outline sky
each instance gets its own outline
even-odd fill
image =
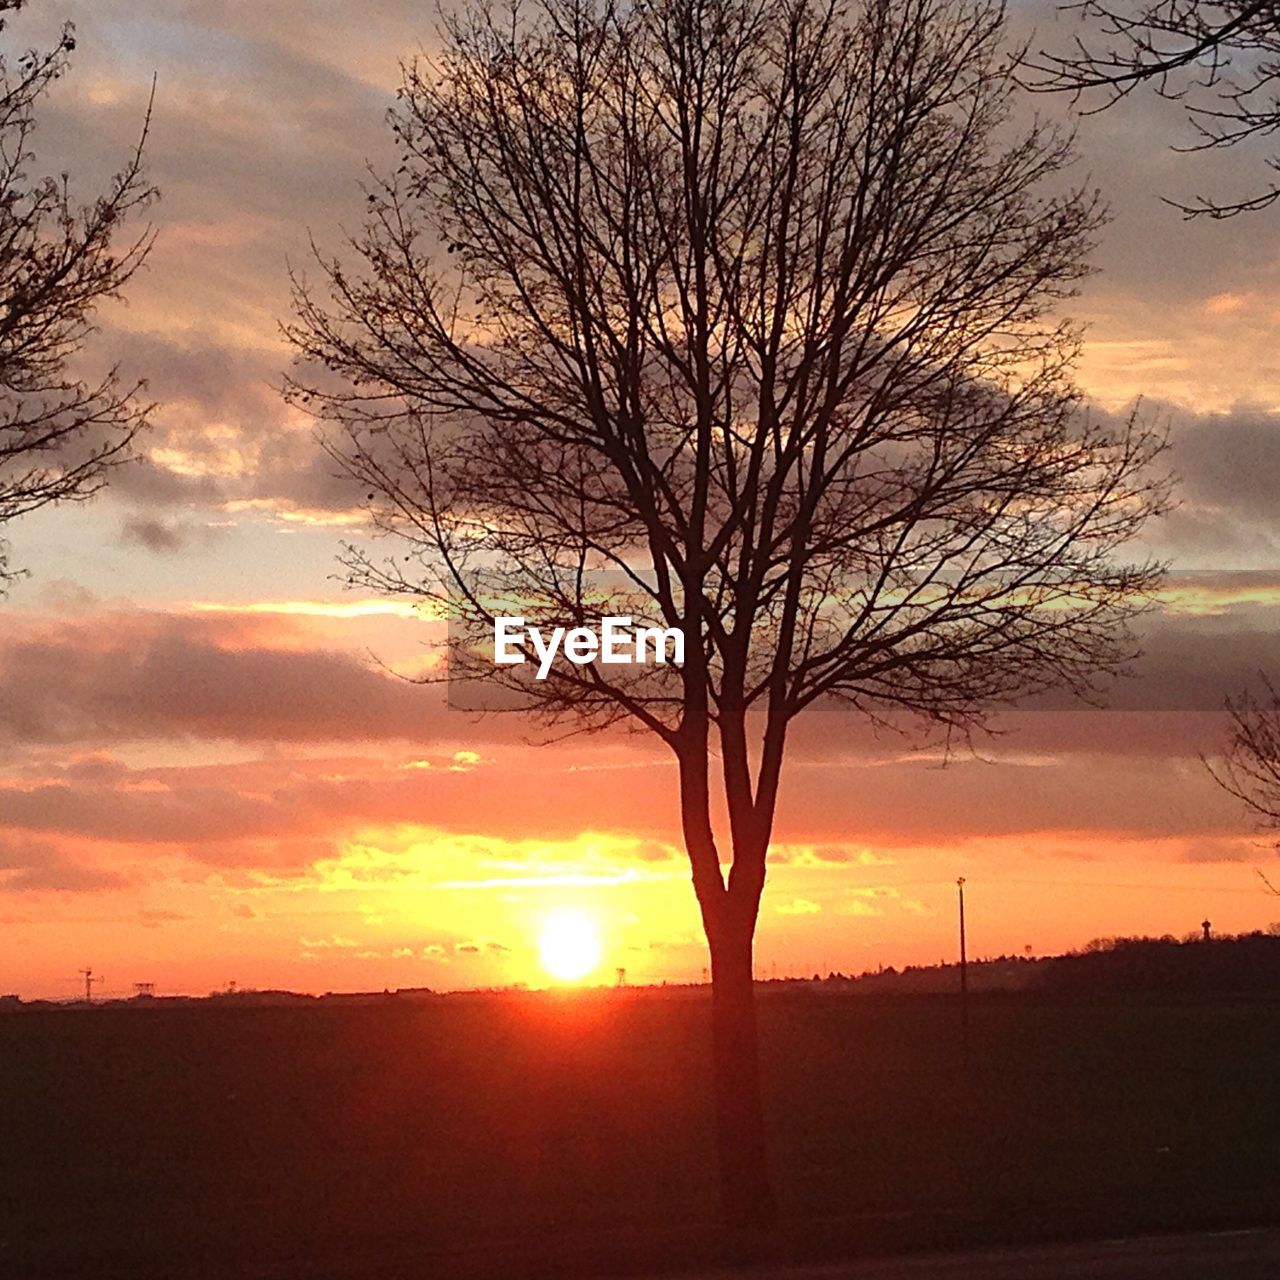
[[[0,604],[0,993],[70,998],[86,965],[103,976],[95,994],[129,994],[137,982],[198,995],[227,985],[312,991],[546,983],[538,945],[550,922],[576,912],[600,944],[588,981],[700,979],[706,955],[679,837],[674,768],[658,744],[624,734],[543,743],[533,725],[448,709],[438,691],[402,679],[420,661],[432,628],[403,605],[344,589],[337,557],[342,540],[365,538],[357,498],[276,390],[290,357],[278,328],[289,312],[288,271],[359,223],[363,169],[391,167],[395,152],[384,120],[404,59],[431,42],[431,7],[407,0],[32,0],[2,37],[8,50],[47,42],[63,17],[77,23],[75,63],[40,115],[39,168],[68,171],[86,196],[127,157],[157,79],[148,173],[161,189],[155,253],[122,302],[104,308],[92,358],[147,378],[158,407],[140,459],[90,504],[32,514],[4,531],[28,576]],[[1176,105],[1135,97],[1124,109],[1079,120],[1080,167],[1102,190],[1114,213],[1073,314],[1088,325],[1079,381],[1101,411],[1133,406],[1168,422],[1182,503],[1148,539],[1173,570],[1138,673],[1099,710],[1050,699],[1000,718],[997,735],[950,761],[835,710],[818,709],[797,725],[783,787],[756,952],[760,977],[936,962],[956,953],[955,878],[967,877],[970,955],[1057,952],[1105,935],[1261,929],[1280,917],[1256,872],[1274,864],[1273,840],[1212,782],[1199,758],[1223,742],[1222,700],[1276,663],[1280,599],[1280,211],[1220,222],[1186,222],[1162,197],[1248,194],[1261,173],[1257,153],[1188,158],[1168,148],[1187,135]],[[1072,18],[1023,6],[1014,18],[1050,45],[1070,34]],[[1064,104],[1040,98],[1025,109],[1062,115]]]

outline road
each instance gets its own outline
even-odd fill
[[[876,1260],[798,1268],[771,1268],[748,1272],[700,1273],[695,1280],[743,1280],[744,1275],[770,1280],[1220,1280],[1276,1280],[1280,1275],[1280,1230],[1257,1230],[1129,1239],[1078,1244]]]

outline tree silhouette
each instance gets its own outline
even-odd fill
[[[1272,137],[1280,126],[1280,8],[1271,0],[1219,3],[1209,0],[1148,0],[1144,3],[1115,4],[1108,0],[1082,0],[1064,6],[1095,26],[1093,37],[1076,37],[1071,54],[1056,55],[1043,52],[1026,63],[1033,76],[1028,86],[1038,91],[1066,91],[1078,97],[1098,90],[1105,96],[1093,110],[1105,109],[1146,85],[1162,97],[1182,103],[1199,140],[1181,150],[1200,151],[1228,148],[1247,141]],[[1231,202],[1202,196],[1190,204],[1174,203],[1189,217],[1205,215],[1218,219],[1267,207],[1280,198],[1280,187],[1273,182],[1257,194]],[[1273,172],[1280,169],[1280,161],[1273,157],[1264,162]]]
[[[1217,760],[1201,756],[1211,775],[1227,792],[1243,802],[1268,828],[1280,828],[1280,694],[1267,678],[1262,677],[1264,694],[1255,694],[1247,690],[1237,697],[1228,699],[1226,708],[1231,721],[1224,753]],[[1280,894],[1272,880],[1259,870],[1259,876],[1270,892]]]
[[[76,44],[69,24],[51,49],[0,58],[0,524],[47,504],[86,498],[101,486],[107,469],[126,458],[130,444],[146,417],[138,398],[142,383],[122,384],[116,369],[93,381],[83,381],[71,367],[93,329],[93,310],[106,298],[114,297],[144,261],[153,239],[147,229],[121,249],[116,244],[123,222],[155,197],[142,172],[142,142],[103,194],[82,208],[73,201],[68,176],[32,178],[32,140],[37,106],[53,82],[65,72]],[[14,576],[0,541],[0,586]],[[0,13],[20,8],[24,0],[0,0]]]
[[[1047,127],[1012,132],[999,6],[922,0],[852,4],[799,0],[668,0],[618,7],[592,0],[547,0],[509,12],[476,7],[446,22],[439,57],[407,66],[393,125],[403,154],[397,174],[370,187],[367,225],[347,245],[355,267],[321,254],[323,293],[299,278],[291,335],[300,359],[289,393],[328,422],[333,455],[367,487],[373,523],[399,545],[388,558],[348,549],[353,581],[449,606],[457,620],[449,648],[450,678],[487,680],[513,705],[575,730],[623,722],[661,737],[678,764],[681,829],[710,950],[717,1129],[726,1215],[734,1224],[766,1226],[775,1213],[765,1154],[752,971],[753,941],[791,720],[823,699],[884,721],[906,715],[946,733],[971,731],[992,705],[1051,684],[1083,689],[1129,656],[1128,619],[1159,573],[1153,565],[1116,563],[1113,554],[1165,497],[1149,468],[1161,442],[1133,419],[1114,427],[1089,418],[1070,379],[1077,335],[1051,311],[1073,292],[1101,215],[1094,198],[1061,183],[1070,148]],[[573,627],[614,612],[686,634],[684,666],[555,666],[544,682],[490,660],[497,613]]]

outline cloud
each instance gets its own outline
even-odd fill
[[[0,746],[77,745],[98,749],[129,742],[215,740],[251,743],[396,742],[452,742],[471,751],[469,739],[512,740],[530,731],[529,722],[498,716],[481,719],[447,708],[442,689],[405,681],[341,646],[339,633],[315,628],[344,626],[346,615],[279,607],[277,612],[226,609],[171,613],[138,610],[85,612],[83,601],[67,618],[17,620],[0,639]],[[1031,740],[1051,750],[1054,727],[1062,733],[1061,750],[1181,750],[1188,755],[1212,747],[1220,728],[1194,718],[1219,713],[1225,700],[1275,665],[1274,606],[1246,603],[1225,614],[1212,610],[1153,620],[1146,628],[1144,657],[1134,679],[1115,683],[1105,703],[1116,711],[1156,713],[1164,720],[1144,722],[1090,721],[1087,735],[1078,732],[1079,702],[1048,694],[1027,705],[1057,718],[1017,721],[1021,726],[1040,725]],[[878,735],[855,713],[827,708],[797,722],[793,757],[898,759],[912,754],[913,739]],[[1181,731],[1169,736],[1181,713]]]
[[[51,843],[11,836],[0,830],[0,893],[43,892],[47,891],[84,893],[122,888],[132,883],[128,877],[115,870],[95,867],[79,861]]]
[[[59,617],[15,615],[0,642],[0,743],[13,763],[0,784],[0,828],[41,838],[104,842],[186,857],[203,866],[290,876],[341,860],[352,841],[403,849],[425,831],[505,840],[505,853],[474,848],[471,857],[512,861],[484,867],[480,879],[632,874],[664,875],[681,860],[674,766],[659,744],[615,734],[530,749],[528,721],[499,715],[482,720],[447,708],[440,690],[402,681],[343,647],[341,637],[365,615],[274,605],[266,612],[226,608],[173,612],[114,609],[70,597]],[[1222,741],[1221,698],[1272,657],[1273,640],[1256,622],[1272,614],[1273,578],[1209,575],[1177,586],[1179,614],[1161,618],[1149,637],[1145,678],[1126,691],[1130,711],[1024,710],[998,719],[1005,734],[979,746],[984,758],[920,752],[910,739],[877,734],[855,713],[818,709],[795,724],[775,832],[778,863],[876,866],[912,842],[1058,831],[1124,839],[1235,839],[1248,825],[1238,806],[1216,788],[1195,756]],[[216,761],[245,747],[268,752],[259,760]],[[372,863],[348,872],[378,878],[401,873]],[[602,831],[598,864],[587,844],[563,846]],[[142,749],[171,766],[126,764]],[[537,841],[561,843],[540,853]]]
[[[144,508],[204,510],[206,514],[251,511],[290,513],[313,512],[354,519],[362,492],[320,447],[311,421],[286,406],[277,391],[290,353],[277,343],[264,348],[196,329],[170,334],[129,331],[110,338],[111,351],[126,367],[146,372],[149,394],[158,403],[141,462],[123,469],[112,492]],[[145,514],[131,518],[141,526]]]
[[[308,228],[327,244],[341,240],[341,226],[358,224],[366,156],[394,169],[396,150],[384,118],[397,78],[398,58],[418,46],[429,25],[416,5],[385,3],[353,22],[350,6],[314,5],[285,22],[262,20],[263,9],[207,2],[174,6],[107,0],[66,0],[55,6],[31,6],[14,18],[12,36],[24,45],[51,41],[64,15],[77,23],[78,44],[70,73],[41,109],[35,172],[69,172],[80,198],[91,198],[129,156],[141,128],[154,70],[158,87],[146,152],[147,171],[164,197],[150,213],[159,234],[147,270],[130,282],[126,305],[104,306],[88,360],[97,365],[119,364],[125,376],[145,378],[157,407],[142,463],[119,471],[114,491],[143,507],[179,504],[215,510],[225,501],[256,499],[298,509],[333,510],[351,506],[351,490],[336,480],[306,421],[286,409],[275,390],[291,355],[276,326],[289,313],[289,262],[302,266],[309,257]]]
[[[140,507],[170,508],[176,506],[191,508],[206,506],[212,509],[220,508],[225,496],[220,479],[208,474],[184,474],[161,464],[151,457],[143,455],[113,471],[110,491],[113,496],[131,501]]]
[[[1280,480],[1280,413],[1246,407],[1211,413],[1173,412],[1171,435],[1171,463],[1179,478],[1179,493],[1183,506],[1164,520],[1160,532],[1185,564],[1191,557],[1212,558],[1226,567],[1248,568],[1257,563],[1274,563],[1280,544],[1280,512],[1275,499]]]
[[[143,740],[219,739],[254,742],[386,741],[396,739],[426,741],[439,736],[445,722],[440,693],[401,679],[340,650],[300,647],[297,621],[284,630],[279,618],[220,614],[171,614],[131,611],[83,620],[13,628],[0,639],[0,744],[83,744],[98,746]]]
[[[121,541],[126,545],[136,545],[157,554],[171,554],[181,550],[187,544],[188,534],[180,526],[166,523],[158,519],[136,516],[130,516],[123,521],[121,529]]]
[[[414,0],[382,0],[356,8],[330,0],[284,7],[204,0],[179,6],[118,0],[65,0],[57,6],[31,6],[15,18],[14,34],[22,43],[48,41],[65,13],[76,20],[80,39],[72,70],[41,120],[41,165],[54,173],[65,167],[90,191],[126,155],[137,135],[154,68],[160,81],[147,162],[165,197],[153,212],[161,235],[149,269],[129,288],[130,309],[106,308],[99,354],[147,377],[160,407],[148,465],[121,473],[118,486],[144,502],[261,500],[300,510],[348,511],[353,497],[300,420],[291,420],[274,389],[290,356],[275,327],[290,309],[287,263],[306,266],[309,228],[325,246],[341,243],[343,227],[358,227],[364,161],[392,170],[398,159],[384,116],[399,78],[398,64],[433,39],[433,21]],[[1160,199],[1197,189],[1244,190],[1258,178],[1256,159],[1242,152],[1179,156],[1151,139],[1178,142],[1183,112],[1148,92],[1080,123],[1081,173],[1100,186],[1116,214],[1095,258],[1102,271],[1072,308],[1094,324],[1086,350],[1086,386],[1104,399],[1144,394],[1170,401],[1231,405],[1249,387],[1280,386],[1273,339],[1280,272],[1276,224],[1264,218],[1187,224]],[[1250,428],[1245,415],[1237,432],[1229,422],[1207,423],[1202,450],[1192,423],[1181,449],[1187,471],[1227,480],[1252,460],[1241,502],[1276,475],[1274,433],[1261,417]],[[1015,5],[1017,23],[1038,26],[1037,45],[1066,43],[1079,28],[1047,0]],[[1068,117],[1066,98],[1019,99],[1019,110]],[[1181,514],[1167,525],[1180,539],[1193,536]],[[1167,270],[1171,245],[1176,247],[1178,271]],[[1232,448],[1214,450],[1219,433]]]
[[[138,913],[138,918],[145,925],[152,928],[157,928],[169,924],[179,924],[198,919],[195,915],[189,912],[178,911],[154,908],[143,908]]]
[[[913,915],[932,915],[932,909],[915,897],[903,893],[901,889],[893,886],[863,886],[847,890],[834,909],[835,914],[868,918],[883,916],[889,907]]]
[[[512,949],[508,946],[496,941],[484,939],[477,939],[458,942],[454,944],[453,951],[458,954],[471,956],[484,954],[495,955],[502,955],[509,954]]]
[[[114,784],[122,782],[129,777],[129,768],[121,761],[103,752],[96,752],[74,757],[65,765],[55,766],[51,769],[47,766],[40,771],[46,774],[52,772],[59,777],[82,783],[97,784]]]
[[[532,849],[591,830],[632,833],[629,849],[611,846],[601,860],[661,875],[680,854],[673,768],[658,748],[638,740],[514,748],[529,722],[451,714],[438,691],[402,682],[368,661],[352,639],[279,616],[114,611],[67,594],[65,616],[40,624],[8,618],[0,642],[0,746],[14,763],[0,798],[2,837],[28,852],[5,872],[9,885],[44,881],[107,889],[118,872],[94,869],[125,845],[150,857],[182,852],[204,869],[298,875],[364,837],[391,843],[425,832],[477,833],[506,847],[472,848],[468,856],[512,861],[505,874],[571,874],[582,849]],[[40,121],[41,170],[67,168],[86,194],[129,152],[155,67],[160,87],[147,163],[162,190],[157,251],[122,306],[105,307],[93,357],[147,377],[159,406],[144,459],[113,474],[115,536],[156,557],[187,551],[213,518],[347,519],[358,497],[275,390],[290,355],[275,326],[288,312],[287,260],[306,265],[308,227],[328,246],[359,221],[362,163],[394,167],[392,139],[383,122],[400,58],[431,35],[417,0],[279,6],[196,0],[179,6],[118,0],[64,0],[24,10],[13,34],[25,43],[72,15],[82,37],[73,68]],[[1273,662],[1276,615],[1262,598],[1242,602],[1227,582],[1197,588],[1213,598],[1204,612],[1153,622],[1139,679],[1118,686],[1105,715],[1049,699],[998,721],[1010,734],[979,745],[992,764],[958,758],[948,770],[911,740],[876,734],[854,714],[818,710],[795,725],[779,816],[777,860],[801,867],[875,865],[904,844],[1068,830],[1119,842],[1163,836],[1185,842],[1189,857],[1228,856],[1247,821],[1207,780],[1194,756],[1221,740],[1221,699]],[[1186,226],[1158,197],[1189,192],[1207,172],[1220,190],[1239,189],[1248,164],[1228,156],[1189,161],[1150,143],[1168,135],[1169,106],[1143,95],[1081,124],[1084,163],[1117,211],[1096,259],[1104,270],[1071,309],[1094,324],[1086,343],[1085,388],[1105,402],[1153,392],[1172,419],[1173,457],[1186,502],[1156,533],[1181,558],[1214,565],[1273,565],[1279,544],[1280,414],[1235,405],[1246,395],[1280,402],[1273,298],[1280,294],[1280,224],[1271,218]],[[293,571],[279,540],[264,539],[266,562]],[[469,772],[449,765],[482,740],[487,746]],[[1057,11],[1047,1],[1022,7],[1046,20]]]
[[[1176,429],[1174,461],[1181,477],[1185,497],[1195,504],[1230,510],[1236,517],[1260,519],[1269,523],[1277,521],[1276,482],[1280,475],[1280,414],[1258,410],[1237,410],[1229,412],[1190,416],[1181,421]]]
[[[800,845],[776,844],[771,847],[771,860],[778,865],[812,866],[836,865],[879,866],[892,865],[893,860],[882,856],[869,849],[851,845],[834,844],[818,845]]]
[[[446,767],[406,770],[393,758],[270,757],[239,763],[140,768],[79,778],[29,765],[0,788],[0,827],[10,838],[92,842],[152,859],[181,856],[203,867],[264,874],[281,882],[302,874],[344,884],[446,885],[455,889],[664,881],[687,874],[678,842],[679,818],[672,771],[639,763],[630,770],[583,771],[571,760],[515,749],[495,749],[491,763],[461,773]],[[991,763],[961,759],[943,770],[910,758],[896,762],[795,760],[786,770],[777,824],[777,865],[791,869],[870,868],[910,858],[922,847],[1058,835],[1097,847],[1155,840],[1228,844],[1251,833],[1250,821],[1195,760],[1139,756],[1118,770],[1108,756],[1079,754],[1043,761]],[[1084,713],[1096,737],[1101,716]]]
[[[822,908],[818,903],[808,899],[796,898],[788,902],[780,904],[775,908],[777,914],[787,916],[797,916],[817,914],[821,912]]]

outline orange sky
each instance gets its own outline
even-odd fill
[[[50,0],[20,14],[8,39],[39,41],[53,16],[75,16],[81,39],[72,73],[57,86],[39,138],[42,163],[95,181],[127,147],[158,72],[150,167],[163,192],[158,249],[124,305],[107,310],[97,353],[149,378],[161,408],[144,460],[90,506],[35,515],[8,530],[16,561],[33,572],[0,607],[0,992],[70,997],[86,963],[106,976],[101,991],[209,991],[227,983],[318,990],[545,982],[536,947],[549,914],[579,908],[599,923],[601,981],[625,966],[632,981],[699,978],[704,949],[677,832],[673,771],[655,744],[622,735],[533,746],[529,726],[447,710],[436,694],[391,675],[419,663],[431,628],[398,605],[346,595],[334,581],[339,540],[363,537],[354,498],[272,387],[288,360],[275,327],[287,310],[286,260],[305,260],[307,228],[331,245],[358,214],[361,164],[393,159],[382,118],[402,57],[428,38],[421,5],[405,0],[349,4]],[[954,878],[968,877],[972,953],[1057,951],[1111,933],[1190,932],[1207,914],[1222,931],[1263,927],[1280,914],[1253,871],[1275,853],[1206,775],[1196,755],[1221,741],[1221,698],[1274,663],[1280,584],[1274,495],[1280,478],[1280,222],[1186,224],[1158,200],[1189,172],[1145,139],[1161,108],[1085,121],[1081,146],[1116,213],[1077,313],[1092,323],[1081,374],[1096,403],[1113,411],[1140,395],[1170,421],[1185,504],[1153,538],[1177,572],[1151,630],[1143,673],[1103,712],[1044,704],[1006,718],[1006,734],[947,764],[901,740],[876,738],[851,715],[818,711],[795,735],[760,930],[759,972],[786,974],[934,961],[955,953]]]

